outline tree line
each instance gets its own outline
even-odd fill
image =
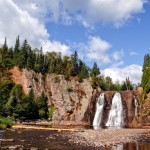
[[[66,79],[72,76],[73,76],[77,77],[78,81],[82,82],[83,79],[91,77],[92,81],[92,87],[95,88],[99,87],[103,89],[104,90],[131,90],[133,89],[133,85],[129,78],[125,78],[127,79],[122,83],[118,83],[120,82],[113,83],[111,78],[108,76],[109,77],[104,77],[104,76],[100,74],[100,70],[97,65],[98,64],[94,63],[92,68],[91,68],[85,64],[82,60],[78,58],[78,54],[76,51],[70,56],[64,56],[59,52],[60,53],[52,52],[48,52],[45,54],[43,53],[42,48],[40,50],[36,48],[34,49],[31,48],[26,39],[24,40],[22,45],[20,45],[20,42],[19,35],[16,39],[16,40],[14,48],[9,48],[8,49],[6,37],[4,43],[0,49],[0,69],[2,73],[3,71],[8,69],[14,66],[18,66],[20,69],[25,68],[33,70],[38,73],[46,74],[47,73],[52,74],[50,73],[60,74],[64,75]]]

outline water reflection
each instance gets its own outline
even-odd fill
[[[119,144],[115,146],[114,146],[109,150],[150,150],[150,142],[139,142],[135,143],[131,143]]]

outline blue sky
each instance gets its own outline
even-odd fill
[[[80,58],[86,62],[86,64],[92,67],[94,61],[99,65],[101,72],[104,76],[111,76],[114,82],[118,81],[122,82],[128,76],[135,84],[141,81],[143,58],[146,53],[149,53],[150,47],[150,29],[149,31],[150,23],[149,19],[150,17],[150,5],[149,1],[141,0],[69,0],[26,0],[22,1],[18,0],[0,0],[1,9],[0,18],[0,44],[4,43],[4,37],[7,37],[8,45],[13,46],[16,36],[19,35],[22,41],[26,38],[33,47],[39,48],[42,46],[45,53],[48,51],[53,51],[60,52],[64,55],[69,55],[76,50],[78,53]]]

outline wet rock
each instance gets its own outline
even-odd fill
[[[0,142],[13,142],[15,140],[13,139],[0,139]]]
[[[8,146],[2,147],[2,149],[6,149],[15,150],[22,150],[23,148],[23,146],[21,145],[11,145],[13,146]]]

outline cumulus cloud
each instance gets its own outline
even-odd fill
[[[130,56],[134,56],[139,55],[137,52],[133,51],[132,50],[129,54]]]
[[[95,61],[99,64],[108,64],[110,61],[110,57],[109,59],[108,53],[107,53],[111,46],[107,41],[103,40],[99,37],[90,37],[87,45],[87,58],[91,59]]]
[[[41,0],[25,0],[27,1],[14,0],[21,8],[26,10],[29,11],[33,16],[37,15],[41,17],[46,15],[49,20],[56,22],[61,22],[70,24],[74,21],[80,22],[82,24],[86,27],[88,27],[93,24],[98,22],[105,23],[111,23],[118,27],[124,24],[126,21],[134,16],[134,14],[141,13],[143,10],[144,3],[147,1],[143,0],[108,0],[110,1],[104,0],[82,0],[84,1],[78,0]]]
[[[54,50],[64,53],[62,54],[66,54],[70,53],[69,48],[69,47],[57,41],[49,41],[50,35],[46,29],[44,24],[41,22],[40,22],[38,18],[32,16],[29,12],[25,10],[21,10],[12,0],[6,0],[4,1],[0,0],[1,11],[0,16],[0,43],[2,44],[4,41],[4,37],[7,37],[7,41],[9,46],[13,46],[13,45],[15,41],[15,37],[18,35],[20,35],[21,39],[21,41],[25,39],[26,38],[31,46],[38,48],[39,48],[42,46],[44,51],[46,52],[47,50],[50,51]],[[36,9],[36,5],[32,4],[31,6],[33,10]]]
[[[102,70],[102,74],[105,76],[110,76],[112,78],[113,82],[114,82],[118,81],[123,82],[128,76],[130,80],[135,84],[136,84],[140,83],[142,74],[142,66],[137,65],[133,64],[126,67],[122,68],[110,68]]]
[[[75,43],[71,45],[73,49],[77,49],[80,59],[84,59],[87,63],[90,62],[96,62],[99,66],[106,65],[111,65],[111,67],[116,67],[120,66],[124,64],[123,58],[125,54],[124,55],[124,50],[116,51],[112,52],[113,47],[112,46],[108,41],[104,40],[100,37],[96,36],[90,36],[89,38],[88,36],[88,41],[84,43]]]

